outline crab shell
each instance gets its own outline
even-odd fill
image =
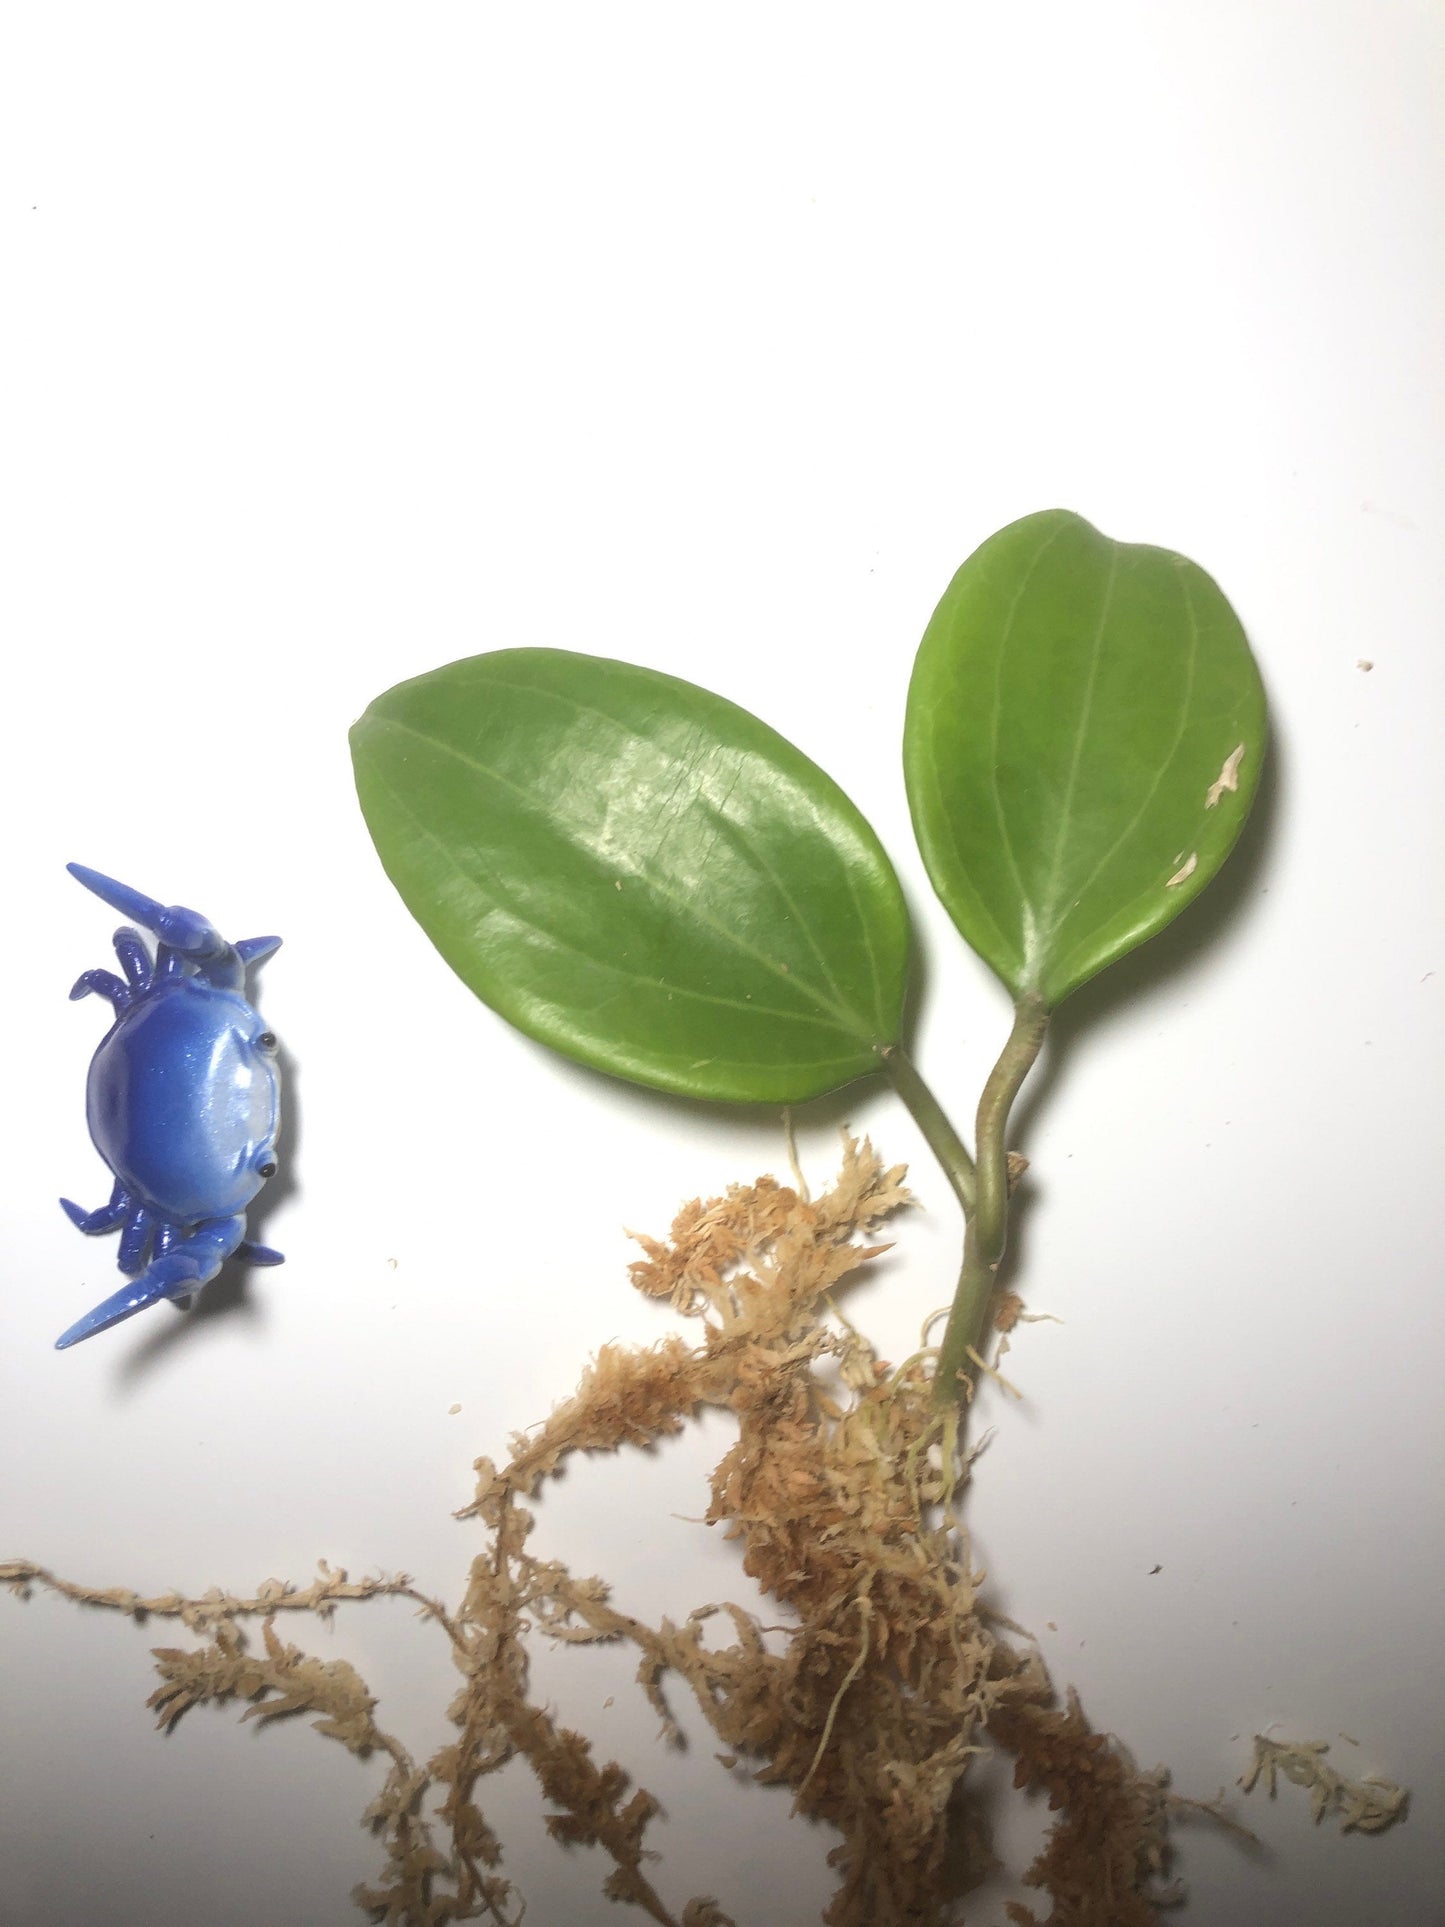
[[[95,1146],[128,1191],[158,1218],[180,1229],[242,1212],[274,1170],[279,1123],[279,1079],[274,1059],[275,1043],[258,1012],[241,995],[191,976],[153,982],[119,1018],[93,1054],[87,1085],[87,1119]]]

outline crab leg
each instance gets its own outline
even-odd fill
[[[223,1263],[243,1242],[245,1222],[241,1215],[205,1222],[184,1238],[177,1240],[165,1255],[155,1258],[145,1270],[78,1320],[56,1341],[56,1349],[66,1349],[119,1323],[160,1300],[187,1297],[215,1278]]]
[[[152,970],[150,955],[137,931],[125,925],[114,933],[113,943],[129,984],[133,990],[143,990],[150,985]]]
[[[69,993],[72,1002],[92,993],[105,996],[112,1002],[117,1014],[124,1012],[132,1001],[132,989],[113,973],[99,967],[82,972]]]
[[[90,1236],[111,1231],[121,1224],[132,1208],[132,1201],[118,1178],[108,1203],[89,1212],[71,1200],[64,1198],[60,1200],[61,1207],[76,1227]]]
[[[128,1276],[135,1276],[143,1271],[149,1253],[156,1222],[142,1204],[132,1204],[123,1228],[117,1251],[117,1267]]]

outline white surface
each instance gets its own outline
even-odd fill
[[[625,1224],[660,1232],[680,1199],[781,1163],[771,1121],[677,1106],[556,1063],[470,1000],[408,919],[376,864],[351,794],[345,727],[383,686],[462,654],[527,642],[577,646],[672,669],[754,707],[827,766],[879,827],[911,891],[928,963],[920,1060],[961,1120],[1003,1033],[1004,1001],[934,907],[909,836],[897,747],[911,652],[952,569],[991,530],[1035,507],[1072,506],[1114,535],[1180,547],[1215,573],[1250,628],[1274,707],[1271,781],[1233,869],[1170,935],[1069,1004],[1020,1137],[1036,1168],[1018,1282],[1065,1323],[1028,1327],[1010,1361],[1029,1402],[1001,1409],[971,1515],[998,1594],[1101,1723],[1204,1798],[1236,1778],[1256,1729],[1334,1740],[1339,1760],[1413,1785],[1414,1818],[1381,1841],[1312,1832],[1302,1794],[1246,1804],[1266,1857],[1199,1829],[1184,1857],[1196,1927],[1440,1921],[1441,1673],[1441,777],[1445,20],[1408,0],[1156,4],[1002,7],[29,7],[5,27],[4,820],[8,831],[1,1547],[90,1582],[194,1589],[308,1575],[317,1556],[456,1596],[477,1535],[453,1521],[474,1457],[544,1413],[600,1340],[665,1328],[627,1288]],[[162,1741],[143,1712],[157,1627],[0,1598],[0,1918],[34,1927],[151,1922],[342,1924],[378,1856],[356,1821],[380,1776],[298,1725],[260,1732],[203,1709]],[[105,1013],[64,999],[78,969],[107,962],[113,916],[64,877],[71,857],[205,910],[230,933],[283,932],[262,996],[294,1064],[286,1185],[263,1227],[289,1261],[185,1324],[163,1309],[62,1357],[52,1337],[112,1284],[110,1245],[83,1245],[53,1202],[107,1189],[82,1123],[83,1073]],[[714,1892],[746,1927],[817,1920],[830,1841],[786,1821],[786,1800],[731,1788],[705,1744],[666,1758],[618,1656],[539,1661],[557,1704],[666,1798],[664,1893]],[[652,1461],[590,1467],[548,1500],[539,1537],[652,1614],[745,1590],[725,1548],[692,1525],[721,1427]],[[926,1207],[857,1311],[889,1347],[947,1295],[957,1232],[948,1196],[896,1102],[863,1086],[799,1121],[806,1164],[826,1174],[843,1116],[909,1160]],[[439,1636],[385,1605],[292,1636],[357,1662],[416,1752],[438,1743],[452,1678]],[[596,1859],[546,1844],[522,1777],[491,1802],[540,1927],[611,1920]]]

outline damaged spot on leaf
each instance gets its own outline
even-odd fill
[[[1240,742],[1226,759],[1219,775],[1206,794],[1205,808],[1215,808],[1224,792],[1238,792],[1238,770],[1245,753],[1246,745]]]

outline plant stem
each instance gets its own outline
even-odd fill
[[[962,1205],[967,1220],[975,1206],[976,1176],[974,1161],[914,1064],[899,1045],[889,1045],[881,1051],[884,1070],[939,1162]]]
[[[1012,1105],[1041,1048],[1050,1012],[1039,997],[1028,993],[1018,1001],[1012,1031],[985,1086],[976,1115],[978,1156],[972,1208],[968,1208],[962,1271],[941,1348],[935,1386],[936,1400],[944,1405],[968,1393],[972,1352],[980,1352],[987,1326],[987,1318],[1007,1240],[1008,1192],[1006,1128]]]
[[[940,1349],[934,1384],[934,1402],[942,1408],[970,1400],[976,1367],[970,1351],[977,1352],[993,1293],[996,1273],[979,1257],[974,1221],[969,1222],[966,1229],[963,1263]]]

